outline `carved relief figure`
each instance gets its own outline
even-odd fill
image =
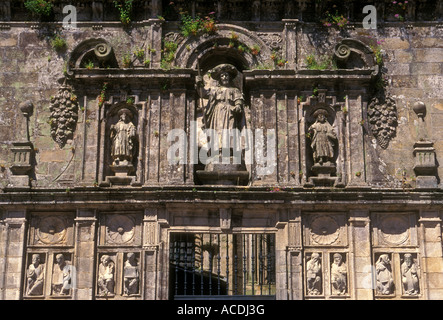
[[[404,254],[404,261],[401,266],[401,271],[404,293],[410,295],[417,295],[419,292],[419,286],[418,269],[416,263],[415,263],[411,254]]]
[[[242,92],[237,88],[232,85],[232,80],[237,76],[238,72],[234,66],[227,64],[223,64],[216,67],[210,72],[212,78],[218,81],[218,86],[207,89],[203,88],[203,80],[201,77],[197,77],[197,89],[202,98],[210,99],[204,111],[204,121],[205,129],[212,129],[217,131],[219,136],[219,145],[221,148],[221,133],[223,129],[241,129],[241,123],[243,114],[244,102],[244,98]]]
[[[328,112],[324,109],[320,109],[315,111],[313,115],[316,119],[315,123],[310,126],[308,131],[310,135],[311,143],[311,147],[313,151],[313,155],[314,161],[317,164],[323,165],[324,163],[328,164],[334,157],[334,147],[337,137],[333,127],[329,123],[327,120]]]
[[[113,164],[117,165],[121,164],[126,165],[130,164],[132,161],[134,156],[136,133],[136,129],[135,125],[131,122],[132,114],[130,110],[126,108],[122,108],[118,113],[119,117],[119,121],[115,124],[111,126],[110,138],[112,142],[111,155],[113,160]]]
[[[386,295],[393,294],[394,287],[393,284],[394,284],[391,267],[391,263],[388,254],[381,254],[376,264],[376,270],[377,290],[379,294]]]
[[[54,267],[52,285],[53,289],[53,293],[61,295],[68,295],[70,292],[71,284],[71,280],[72,266],[66,262],[63,254],[56,254],[56,262],[57,266]]]
[[[27,292],[26,290],[27,295],[32,296],[43,295],[44,273],[44,268],[42,264],[40,264],[41,261],[40,254],[32,254],[32,262],[28,268],[27,275]]]
[[[136,256],[135,253],[128,253],[124,268],[124,293],[127,295],[138,294],[139,292],[139,273]]]
[[[342,254],[336,253],[333,256],[333,262],[331,266],[331,278],[332,290],[332,294],[339,295],[346,294],[347,286],[347,267],[343,260]]]
[[[314,252],[313,254],[312,252],[311,258],[307,263],[307,286],[308,294],[311,295],[318,295],[322,293],[321,286],[322,275],[321,272],[321,264],[320,257],[319,253]]]
[[[114,278],[115,270],[115,264],[109,255],[103,255],[100,260],[101,262],[99,266],[99,275],[98,279],[99,295],[105,295],[114,294],[114,286],[115,282]]]

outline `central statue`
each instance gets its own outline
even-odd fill
[[[213,129],[218,133],[219,141],[219,147],[222,148],[222,129],[241,129],[242,116],[244,111],[244,98],[242,92],[233,85],[233,80],[238,75],[238,71],[233,65],[227,64],[223,64],[216,67],[209,72],[211,76],[214,80],[218,81],[218,85],[207,89],[204,88],[203,80],[200,76],[196,78],[197,90],[201,98],[208,99],[208,103],[203,111],[204,114],[203,119],[205,129]]]

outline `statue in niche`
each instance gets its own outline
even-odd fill
[[[53,293],[61,295],[68,295],[70,292],[71,284],[71,280],[72,266],[66,262],[63,254],[56,254],[56,262],[57,266],[54,268],[52,281]]]
[[[403,285],[404,293],[408,295],[417,295],[419,292],[419,288],[418,269],[416,264],[411,254],[404,254],[404,261],[401,266],[402,283]]]
[[[0,3],[0,20],[3,21],[10,21],[11,19],[11,6],[10,1],[2,1],[2,3]]]
[[[128,253],[124,268],[124,293],[127,295],[139,294],[139,272],[135,253]]]
[[[244,109],[244,98],[242,92],[232,84],[233,80],[238,74],[238,70],[233,66],[229,64],[222,64],[210,71],[211,77],[218,81],[218,85],[205,90],[203,80],[200,76],[196,78],[198,91],[201,97],[209,100],[204,112],[204,121],[205,129],[214,129],[218,134],[220,149],[222,145],[222,129],[237,129],[241,130],[241,125]]]
[[[118,113],[119,121],[115,124],[111,126],[110,132],[110,136],[112,144],[111,149],[111,154],[113,161],[113,165],[130,165],[134,157],[135,144],[136,134],[136,128],[132,121],[132,114],[130,110],[126,108],[122,108]]]
[[[103,3],[100,1],[93,1],[92,4],[92,21],[103,21]]]
[[[26,293],[30,296],[34,296],[43,295],[44,273],[44,268],[41,262],[40,254],[32,254],[32,262],[28,268],[27,275],[27,289]]]
[[[321,286],[321,281],[322,277],[321,270],[321,264],[320,257],[319,253],[313,252],[310,259],[307,263],[307,286],[308,294],[311,295],[319,295],[322,293]]]
[[[391,264],[388,254],[381,254],[376,264],[376,272],[377,290],[379,294],[386,295],[393,294],[394,286]]]
[[[311,147],[313,151],[313,157],[315,164],[324,165],[330,165],[334,157],[334,148],[337,137],[334,129],[331,125],[327,120],[328,112],[324,109],[319,109],[312,114],[316,120],[314,124],[309,127],[308,132],[310,135],[311,143]]]
[[[114,278],[115,270],[115,264],[109,255],[103,255],[100,260],[101,262],[99,266],[99,275],[98,279],[99,295],[110,295],[114,294],[114,286],[115,282]]]
[[[332,290],[332,294],[339,295],[346,294],[347,286],[347,267],[343,260],[342,254],[336,253],[333,256],[333,262],[331,266],[331,278]]]

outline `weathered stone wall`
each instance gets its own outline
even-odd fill
[[[391,1],[377,3],[379,22],[377,30],[363,29],[362,3],[352,1],[336,4],[351,21],[345,28],[323,26],[317,19],[326,8],[319,2],[309,3],[303,10],[298,1],[255,1],[251,3],[232,1],[214,3],[177,1],[176,7],[168,7],[168,1],[136,2],[132,24],[124,27],[119,21],[119,13],[110,1],[103,8],[86,1],[78,3],[78,29],[61,29],[63,2],[56,3],[55,13],[50,22],[31,21],[22,2],[12,2],[9,13],[1,6],[0,37],[0,245],[0,299],[59,298],[47,277],[43,293],[34,297],[26,293],[26,272],[34,254],[40,254],[47,276],[52,276],[58,254],[62,253],[76,271],[73,289],[65,299],[98,299],[108,297],[98,290],[99,259],[108,254],[117,266],[115,299],[124,298],[123,266],[131,252],[136,254],[140,275],[140,289],[131,299],[167,299],[171,297],[170,269],[170,240],[173,233],[247,234],[252,233],[275,234],[275,295],[277,299],[396,299],[411,298],[402,289],[401,266],[406,254],[411,254],[419,266],[420,299],[440,299],[442,295],[441,191],[439,178],[443,173],[439,163],[443,156],[440,119],[443,115],[443,56],[442,1],[416,1],[401,22],[390,11]],[[173,129],[185,130],[188,143],[192,141],[192,121],[202,121],[195,81],[200,71],[209,82],[207,72],[220,63],[232,63],[242,74],[241,82],[247,105],[245,119],[247,128],[275,130],[277,159],[271,175],[259,175],[257,161],[248,168],[251,180],[244,186],[202,186],[196,174],[200,167],[189,164],[168,164],[169,132]],[[312,155],[307,127],[313,122],[312,110],[325,104],[331,113],[328,119],[335,127],[338,138],[335,150],[336,173],[325,178],[327,188],[316,185]],[[110,165],[110,127],[118,121],[118,112],[124,106],[130,110],[138,135],[135,173],[119,185]],[[217,32],[187,38],[180,33],[178,5],[186,6],[187,12],[207,14],[212,10],[219,21]],[[381,142],[372,133],[370,111],[374,96],[385,97],[395,105],[393,135]],[[77,116],[66,116],[63,121],[74,123],[72,136],[53,138],[54,104],[62,99],[70,106],[78,104]],[[393,265],[395,291],[384,296],[376,292],[374,285],[376,262],[387,253]],[[333,295],[329,266],[335,253],[343,254],[348,267],[348,286],[345,296]],[[429,175],[432,179],[418,183],[414,150],[419,140],[426,142],[424,156],[435,156],[437,172]],[[307,292],[306,268],[314,253],[319,253],[323,263],[321,295]],[[94,49],[103,43],[113,49],[104,64],[87,69],[86,62],[102,61]],[[346,44],[353,54],[335,68],[332,62],[338,44]],[[165,64],[165,40],[177,43],[174,59]],[[50,44],[56,32],[66,40],[66,49],[57,52]],[[310,68],[309,56],[330,59],[327,67]],[[247,46],[259,45],[261,53],[239,52],[238,43]],[[425,103],[426,115],[421,119],[414,108],[416,102]],[[33,105],[32,113],[26,117],[23,102],[30,100]],[[17,147],[28,157],[19,164]],[[230,47],[233,33],[238,36],[236,46]],[[130,67],[123,64],[127,53],[132,61]],[[133,52],[144,49],[144,56],[138,59]],[[282,66],[277,65],[274,55],[282,58]],[[190,160],[193,152],[188,150],[185,159]],[[27,141],[28,127],[30,144],[16,144]]]

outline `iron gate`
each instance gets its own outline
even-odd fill
[[[275,234],[218,234],[172,233],[170,241],[170,273],[170,299],[229,298],[250,298],[271,299],[275,297]]]

